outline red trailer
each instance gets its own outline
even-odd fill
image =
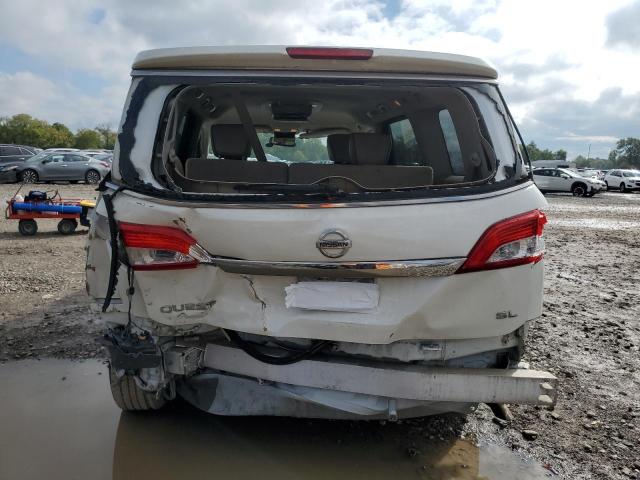
[[[57,228],[60,234],[67,235],[73,233],[79,224],[89,227],[88,215],[95,206],[95,201],[68,198],[64,199],[59,196],[57,189],[50,197],[47,192],[32,191],[23,199],[18,197],[19,189],[8,202],[5,211],[5,218],[12,220],[19,220],[18,229],[21,234],[27,236],[35,235],[38,229],[36,219],[54,219],[59,220]]]

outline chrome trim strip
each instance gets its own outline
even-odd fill
[[[150,76],[157,77],[240,77],[275,78],[279,77],[290,78],[308,78],[321,79],[325,78],[346,79],[397,80],[435,81],[498,84],[498,80],[486,77],[460,76],[441,74],[443,75],[434,74],[426,75],[418,73],[414,74],[408,73],[380,72],[347,72],[320,70],[301,71],[281,69],[277,70],[205,69],[157,69],[153,70],[139,69],[132,69],[130,75],[134,77]]]
[[[415,205],[439,203],[448,203],[477,200],[497,197],[530,187],[536,188],[533,180],[525,183],[491,192],[475,194],[399,200],[365,201],[358,201],[339,203],[277,203],[273,202],[265,203],[252,202],[244,203],[233,203],[217,202],[210,200],[197,201],[168,199],[152,196],[126,189],[120,193],[125,194],[133,197],[166,205],[190,208],[224,208],[247,209],[288,209],[292,208],[301,209],[353,208],[358,207],[379,207],[403,205]],[[114,190],[120,186],[107,182],[106,186]],[[256,198],[255,194],[248,194],[246,198]],[[233,194],[236,198],[239,194]]]
[[[464,257],[433,259],[353,262],[297,262],[285,261],[281,262],[263,261],[257,261],[211,257],[209,261],[203,262],[218,267],[224,271],[230,273],[281,276],[315,277],[330,278],[368,278],[391,277],[432,277],[452,275],[466,261]]]

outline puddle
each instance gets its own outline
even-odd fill
[[[538,464],[524,461],[510,451],[493,446],[478,448],[463,439],[446,442],[415,441],[415,451],[407,452],[407,434],[412,426],[392,424],[382,426],[375,422],[339,422],[273,418],[240,418],[218,417],[200,412],[182,404],[155,414],[122,414],[111,400],[105,366],[97,361],[73,362],[58,360],[14,362],[0,365],[0,476],[3,480],[108,479],[115,480],[153,478],[210,479],[221,478],[301,479],[350,478],[385,479],[389,478],[452,479],[511,479],[530,480],[547,478],[546,473]]]

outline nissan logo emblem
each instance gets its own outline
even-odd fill
[[[350,248],[352,243],[345,233],[335,229],[331,229],[322,233],[316,243],[316,246],[323,255],[329,258],[338,258],[343,256]]]

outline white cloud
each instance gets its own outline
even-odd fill
[[[93,95],[83,94],[73,87],[67,84],[54,83],[47,79],[29,72],[18,72],[14,74],[6,74],[0,73],[0,104],[7,113],[27,113],[35,117],[59,122],[79,128],[92,128],[96,125],[106,123],[115,127],[124,99],[120,87],[108,87]]]
[[[606,2],[586,2],[578,0],[430,0],[402,0],[398,14],[387,19],[383,2],[359,0],[285,0],[270,2],[245,0],[225,1],[191,0],[186,1],[60,0],[53,2],[23,0],[5,3],[0,21],[0,44],[10,45],[49,63],[50,68],[92,72],[110,85],[101,92],[80,92],[64,84],[48,85],[50,97],[29,96],[25,99],[0,93],[0,114],[14,113],[30,107],[29,113],[43,112],[49,120],[71,118],[75,127],[92,115],[77,111],[80,105],[100,117],[112,115],[112,123],[117,121],[125,92],[130,64],[137,51],[155,47],[220,44],[321,44],[410,48],[461,53],[483,57],[498,67],[501,72],[505,94],[527,137],[542,146],[566,143],[571,155],[582,151],[581,140],[622,136],[623,132],[612,132],[605,122],[616,116],[599,100],[606,90],[618,89],[621,101],[615,104],[620,108],[632,101],[631,110],[638,111],[640,84],[640,51],[628,47],[638,39],[632,26],[640,23],[640,0],[610,0]],[[582,109],[597,118],[583,122],[578,118],[554,118],[546,114],[550,106],[591,106],[605,111]],[[38,12],[38,24],[26,29],[34,12]],[[592,129],[584,133],[581,123]],[[12,82],[5,75],[1,82]],[[104,16],[94,13],[104,9]]]

